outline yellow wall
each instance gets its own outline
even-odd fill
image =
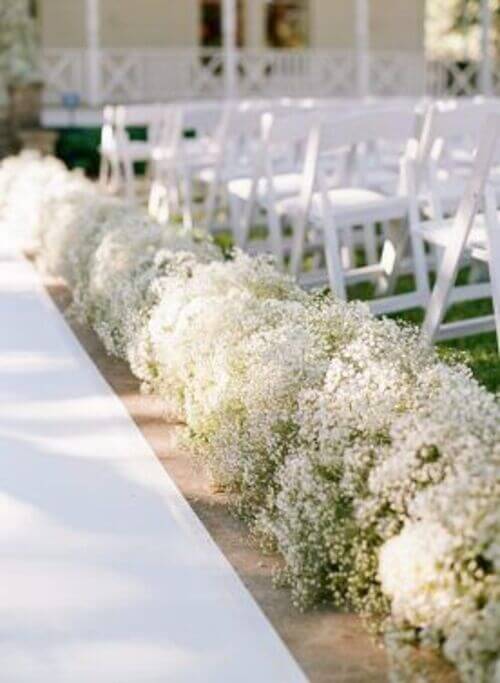
[[[197,0],[101,0],[101,44],[106,47],[188,47],[196,44],[198,39],[198,5]]]
[[[336,48],[341,49],[352,48],[355,34],[354,25],[354,0],[309,0],[309,34],[311,47],[322,48]]]
[[[79,48],[85,46],[85,0],[39,0],[39,17],[42,45],[51,48]]]
[[[199,19],[199,0],[100,0],[101,7],[100,26],[100,42],[105,47],[191,47],[198,44]],[[424,16],[425,0],[370,0],[370,39],[373,49],[421,51],[424,45]],[[355,41],[355,0],[309,0],[309,38],[311,47],[347,49],[354,47]],[[85,43],[85,0],[39,0],[42,40],[45,47],[82,47]],[[245,32],[246,44],[250,47],[260,47],[264,41],[264,14],[265,0],[246,0],[245,17]]]
[[[381,50],[424,51],[424,38],[425,0],[371,0],[370,39],[372,48]]]

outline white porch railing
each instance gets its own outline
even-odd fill
[[[364,84],[360,83],[355,51],[337,50],[282,50],[244,49],[236,53],[238,95],[243,97],[280,96],[342,97],[361,95],[388,96],[409,95],[458,96],[479,94],[480,62],[469,62],[463,66],[453,61],[426,61],[422,54],[402,52],[372,52],[369,57],[368,92],[363,92]],[[64,99],[81,105],[126,102],[164,101],[180,98],[211,98],[224,96],[224,58],[222,50],[181,49],[101,49],[97,56],[99,90],[93,97],[89,73],[89,60],[86,50],[68,49],[45,49],[42,60],[46,87],[44,100],[48,106],[61,106]],[[500,94],[500,79],[497,73],[492,86],[492,94]]]

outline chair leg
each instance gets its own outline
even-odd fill
[[[239,209],[238,207],[239,216],[238,230],[243,249],[249,243],[250,239],[251,231],[253,224],[254,218],[261,209],[260,204],[257,200],[257,179],[253,178],[249,194],[246,200],[239,199]]]
[[[344,269],[341,252],[341,242],[331,207],[325,192],[322,198],[322,219],[324,226],[324,241],[325,257],[330,285],[332,293],[342,300],[347,300],[347,294],[345,282]],[[348,232],[352,236],[352,226],[346,226],[344,232]]]
[[[110,170],[109,187],[109,191],[114,194],[118,194],[120,192],[123,181],[120,163],[117,157],[113,155],[110,160]]]
[[[281,220],[274,207],[269,203],[267,212],[269,231],[269,238],[272,252],[276,260],[278,267],[282,269],[284,266],[284,255]]]
[[[353,227],[344,230],[342,236],[340,250],[341,258],[344,269],[348,269],[354,267],[354,252]]]
[[[125,184],[125,195],[128,200],[134,202],[136,198],[135,187],[135,180],[133,162],[126,158],[123,163],[123,172]]]
[[[435,340],[440,327],[445,315],[450,295],[455,283],[464,246],[464,243],[460,238],[452,241],[447,245],[442,258],[434,287],[428,303],[424,321],[422,327],[421,335],[431,343]]]
[[[495,322],[497,339],[497,345],[500,354],[500,252],[496,251],[496,258],[492,256],[490,260],[490,275]],[[500,242],[500,240],[496,239]],[[498,247],[500,247],[499,243]]]
[[[247,246],[248,238],[248,232],[245,228],[243,217],[243,212],[247,210],[248,208],[239,197],[230,192],[228,192],[228,199],[229,222],[235,245],[242,250]]]
[[[109,160],[106,156],[102,155],[100,162],[98,184],[101,191],[107,191],[109,187],[110,181],[111,170]]]
[[[205,231],[210,232],[213,227],[214,223],[220,184],[219,174],[216,171],[212,183],[209,185],[204,208],[205,218],[204,216]]]
[[[500,354],[500,224],[498,217],[496,203],[496,196],[494,190],[489,186],[485,193],[485,212],[489,252],[489,266],[491,286],[498,348]]]
[[[389,295],[393,293],[395,288],[401,262],[407,249],[409,236],[406,227],[401,222],[389,221],[385,227],[386,237],[384,241],[380,263],[382,270],[382,274],[377,284],[377,295]]]
[[[431,294],[430,287],[428,267],[424,242],[419,234],[410,229],[410,239],[416,288],[423,307],[427,306]]]
[[[368,223],[363,226],[363,242],[365,253],[366,263],[369,265],[377,263],[378,257],[376,227],[375,223]]]
[[[165,195],[169,213],[171,216],[175,214],[178,216],[181,212],[181,188],[180,190],[181,181],[176,171],[169,169],[163,181],[163,184],[165,188]]]
[[[343,263],[341,257],[341,249],[340,242],[337,230],[335,226],[325,227],[325,255],[330,285],[333,294],[343,300],[347,299],[346,287],[345,287]]]
[[[484,263],[473,260],[470,265],[470,268],[467,280],[469,284],[475,284],[487,281],[488,271]]]
[[[156,217],[158,214],[160,202],[160,197],[161,193],[159,184],[156,179],[152,181],[149,194],[148,205],[148,212],[152,217]]]
[[[194,224],[193,215],[192,185],[190,176],[188,171],[184,170],[182,174],[182,188],[183,200],[182,205],[183,224],[185,228],[192,229]]]

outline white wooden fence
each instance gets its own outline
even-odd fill
[[[355,52],[344,50],[280,50],[245,49],[237,51],[237,93],[241,97],[276,96],[373,96],[392,95],[472,96],[480,92],[480,63],[471,61],[462,65],[452,61],[429,61],[421,54],[406,52],[372,52],[369,56],[368,92],[360,76]],[[47,106],[80,105],[100,106],[105,103],[163,101],[180,98],[212,98],[224,95],[224,56],[222,50],[192,49],[101,49],[95,56],[82,49],[44,49],[42,60],[45,87],[45,101]],[[499,69],[493,69],[493,81],[490,94],[500,95]],[[91,72],[94,80],[90,82]]]

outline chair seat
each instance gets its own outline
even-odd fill
[[[371,190],[360,188],[340,188],[329,190],[328,196],[335,220],[341,226],[349,226],[371,222],[402,218],[407,215],[408,207],[408,199],[403,196],[390,196]],[[284,216],[294,216],[300,209],[298,196],[280,201],[277,206],[278,213]],[[321,199],[320,193],[315,193],[312,198],[310,214],[310,219],[314,222],[322,222]]]
[[[278,174],[273,177],[273,186],[276,198],[282,198],[298,194],[300,190],[302,181],[302,177],[300,173],[293,172]],[[228,186],[228,189],[231,194],[245,201],[249,199],[252,187],[252,180],[249,176],[231,181]],[[258,201],[265,201],[268,194],[268,180],[265,178],[261,178],[258,183],[257,192]]]
[[[417,231],[425,241],[436,246],[444,248],[448,245],[453,238],[454,220],[451,218],[443,221],[429,221],[421,223],[418,227]],[[475,219],[467,241],[466,249],[473,257],[479,260],[487,261],[489,256],[485,219],[484,214],[478,214]]]

